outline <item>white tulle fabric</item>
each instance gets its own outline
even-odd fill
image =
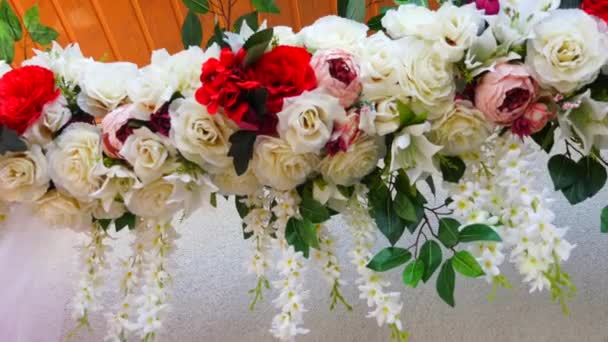
[[[62,332],[64,317],[68,314],[67,305],[73,293],[74,276],[76,272],[73,244],[79,240],[78,234],[66,229],[58,229],[49,227],[36,218],[25,208],[13,208],[6,222],[0,223],[0,341],[21,342],[50,342],[63,340]]]

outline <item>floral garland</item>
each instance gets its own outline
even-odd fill
[[[435,278],[438,296],[454,307],[456,275],[487,280],[495,289],[511,286],[499,269],[506,260],[513,263],[532,291],[548,289],[566,311],[566,300],[577,292],[570,278],[561,268],[575,246],[564,239],[567,229],[557,227],[550,206],[550,190],[536,188],[535,177],[543,170],[536,156],[563,145],[566,152],[552,155],[547,168],[556,189],[573,205],[594,196],[605,184],[607,175],[601,150],[608,147],[608,31],[605,6],[586,0],[581,9],[559,9],[559,0],[504,1],[446,2],[436,11],[412,3],[388,10],[366,24],[336,16],[322,17],[296,34],[288,27],[268,28],[250,16],[237,21],[236,32],[217,32],[205,50],[194,45],[171,56],[165,49],[153,52],[150,64],[142,68],[127,62],[102,63],[83,56],[77,44],[40,51],[17,68],[0,61],[0,122],[3,126],[0,147],[0,201],[3,219],[13,205],[26,205],[50,224],[86,232],[90,240],[82,247],[83,276],[72,307],[79,326],[88,325],[89,314],[102,309],[99,296],[106,271],[120,269],[122,300],[107,313],[109,340],[155,340],[170,299],[171,268],[168,262],[180,226],[175,222],[206,204],[216,206],[217,196],[232,197],[243,224],[243,237],[251,241],[252,251],[246,267],[256,277],[251,310],[274,288],[277,314],[268,329],[280,341],[308,332],[304,323],[308,297],[304,274],[317,267],[329,281],[331,309],[339,305],[352,310],[339,288],[355,283],[379,326],[388,326],[393,340],[406,341],[400,293],[384,279],[383,272],[402,267],[404,286],[414,288]],[[341,277],[346,261],[338,259],[333,250],[342,237],[326,229],[325,222],[342,213],[354,241],[349,257],[359,277],[351,282]],[[108,236],[127,227],[136,238],[129,258],[114,266],[107,262]],[[608,208],[602,212],[602,232],[608,232]],[[383,236],[389,246],[377,251],[373,243]]]

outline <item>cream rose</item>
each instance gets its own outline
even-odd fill
[[[303,183],[313,174],[319,161],[318,157],[312,153],[298,154],[293,151],[288,143],[284,140],[268,136],[258,136],[254,148],[254,152],[253,159],[250,166],[258,179],[262,184],[270,186],[278,190],[290,190]]]
[[[552,11],[548,16],[533,27],[533,38],[527,41],[527,49],[526,64],[531,68],[536,79],[544,86],[550,86],[563,93],[570,93],[595,80],[604,64],[608,61],[608,37],[599,31],[598,22],[581,10],[574,9]]]
[[[362,108],[360,115],[361,117],[359,128],[369,134],[383,136],[394,132],[400,127],[400,114],[398,108],[398,102],[400,101],[405,104],[408,104],[408,100],[404,98],[396,96],[391,96],[391,97],[379,99],[373,101],[373,106]]]
[[[87,113],[98,117],[102,116],[118,107],[124,101],[127,96],[127,85],[129,81],[136,78],[137,74],[137,66],[132,63],[121,62],[111,63],[104,63],[97,62],[93,63],[89,63],[80,82],[80,86],[82,90],[77,99],[78,106]]]
[[[453,65],[444,58],[443,54],[432,47],[429,42],[424,41],[412,38],[402,38],[399,43],[408,48],[402,50],[403,54],[402,58],[403,68],[399,70],[399,82],[401,87],[406,95],[411,96],[423,106],[432,110],[429,111],[429,118],[433,119],[437,115],[438,107],[446,106],[452,101],[455,94],[455,87]]]
[[[287,141],[295,153],[319,153],[330,138],[333,131],[334,122],[346,121],[346,114],[338,99],[320,90],[310,92],[305,92],[299,96],[285,99],[282,111],[277,114],[279,122],[277,126],[277,130],[281,137]]]
[[[172,55],[167,61],[164,67],[170,79],[171,88],[179,92],[186,97],[191,96],[201,85],[200,77],[202,70],[201,66],[210,58],[218,58],[220,54],[220,47],[214,43],[204,51],[199,47],[192,46],[187,49]]]
[[[42,114],[36,123],[29,127],[23,136],[29,143],[45,146],[52,142],[54,133],[58,132],[61,128],[69,122],[72,116],[70,109],[67,106],[67,101],[63,95],[60,95],[55,101],[45,104],[42,110]]]
[[[70,195],[83,202],[89,202],[92,200],[89,195],[100,187],[103,179],[94,173],[95,165],[102,161],[101,140],[101,132],[95,127],[89,124],[81,123],[75,123],[67,127],[48,149],[47,155],[49,163],[49,173],[56,187],[69,193]]]
[[[237,176],[233,167],[229,167],[222,172],[212,175],[211,179],[214,185],[218,188],[220,193],[227,196],[234,195],[238,195],[242,196],[252,194],[262,187],[250,167],[244,174]]]
[[[305,47],[310,50],[315,51],[320,49],[341,48],[351,51],[353,51],[359,42],[366,38],[368,29],[367,26],[356,21],[340,17],[333,15],[318,18],[313,24],[302,29],[299,34]]]
[[[428,136],[430,141],[438,145],[443,146],[442,153],[446,155],[458,155],[475,150],[483,144],[493,131],[493,125],[485,119],[484,115],[481,111],[474,107],[472,103],[468,101],[456,101],[450,110],[449,110],[439,118],[432,122],[431,130]]]
[[[380,31],[372,35],[361,42],[357,53],[360,62],[361,74],[361,80],[363,87],[363,97],[366,99],[375,98],[379,96],[388,96],[400,93],[400,89],[398,79],[399,72],[403,67],[400,61],[401,51],[402,47],[395,41],[386,36],[384,32]]]
[[[74,198],[64,194],[56,190],[51,190],[36,202],[34,209],[34,213],[52,226],[65,227],[73,229],[77,229],[85,227],[85,225],[91,222],[91,217],[89,211],[84,207]]]
[[[166,50],[157,50],[152,53],[152,60],[151,64],[140,69],[136,77],[130,80],[127,85],[127,92],[129,99],[143,110],[151,113],[157,111],[162,105],[170,100],[175,90],[172,83],[170,74],[165,66],[170,57]]]
[[[396,39],[408,36],[413,36],[425,39],[436,39],[438,35],[437,24],[437,14],[426,7],[412,4],[407,4],[391,10],[387,11],[381,21],[382,25],[390,36]]]
[[[325,180],[331,183],[338,185],[350,186],[358,183],[363,177],[372,172],[381,158],[385,155],[386,149],[382,138],[368,136],[363,134],[351,145],[347,151],[340,151],[332,156],[328,155],[319,163],[319,169]]]
[[[171,124],[170,137],[176,147],[184,157],[200,166],[204,169],[212,173],[216,173],[222,171],[228,167],[232,166],[232,158],[227,155],[230,148],[229,137],[236,131],[237,127],[232,121],[227,119],[221,114],[212,115],[208,113],[206,107],[201,105],[193,99],[191,98],[184,100],[176,100],[170,107]]]
[[[168,203],[169,200],[175,189],[175,185],[168,181],[162,178],[159,178],[139,189],[134,191],[126,203],[126,206],[129,211],[137,216],[147,218],[169,218],[180,209],[180,204],[176,202],[174,203]]]
[[[163,175],[165,163],[173,151],[167,139],[150,131],[147,127],[143,127],[134,130],[132,134],[127,138],[119,153],[126,160],[132,165],[135,173],[143,183],[148,183],[157,179]]]
[[[47,161],[39,145],[32,145],[28,151],[22,152],[10,152],[0,156],[0,200],[10,202],[31,202],[37,200],[46,192],[49,185],[49,181]]]
[[[456,6],[450,3],[445,3],[437,12],[436,22],[434,23],[438,28],[439,39],[435,42],[435,47],[440,54],[445,55],[447,59],[453,62],[457,62],[463,58],[466,50],[471,47],[477,36],[480,29],[483,28],[484,20],[479,10],[477,10],[475,4],[470,4],[463,6]]]

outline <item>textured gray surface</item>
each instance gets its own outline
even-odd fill
[[[499,291],[494,302],[488,303],[489,286],[482,280],[457,279],[456,295],[457,307],[452,309],[442,303],[435,293],[434,283],[412,290],[401,287],[399,271],[391,274],[394,289],[400,290],[404,301],[403,322],[412,334],[411,341],[593,341],[608,342],[608,269],[607,265],[608,235],[599,234],[599,213],[608,198],[608,190],[572,209],[558,193],[553,207],[558,215],[558,224],[571,227],[567,238],[578,246],[564,267],[572,276],[579,290],[578,295],[569,303],[570,317],[562,316],[559,305],[552,303],[548,292],[529,294],[509,265],[503,268],[516,289]],[[248,309],[250,297],[246,292],[254,286],[255,278],[246,274],[244,263],[250,252],[250,243],[241,239],[240,225],[231,203],[221,202],[218,211],[197,213],[178,228],[182,234],[174,260],[173,307],[165,326],[164,341],[272,341],[268,329],[275,310],[269,300],[276,294],[271,292],[252,314]],[[349,264],[343,276],[352,284],[344,289],[345,296],[355,308],[351,313],[340,308],[333,313],[328,310],[327,298],[329,289],[318,269],[313,266],[308,268],[306,285],[311,291],[311,297],[307,302],[309,310],[305,315],[305,326],[312,331],[299,341],[389,341],[386,329],[378,329],[374,320],[366,318],[367,309],[353,286],[354,275]],[[347,265],[346,254],[351,243],[342,220],[331,221],[330,228],[334,234],[341,236],[339,254],[341,264]],[[93,333],[80,335],[76,340],[87,341],[101,341],[103,337],[103,319],[94,316],[95,323]],[[65,331],[73,325],[66,310]],[[108,302],[117,302],[110,291],[104,299]],[[124,248],[119,246],[117,250],[124,253]]]

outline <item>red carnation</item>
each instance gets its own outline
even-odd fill
[[[267,103],[267,108],[270,113],[275,114],[282,110],[283,102],[284,98],[291,97],[299,95],[305,91],[316,88],[317,82],[314,70],[310,65],[311,56],[304,48],[288,46],[279,46],[262,56],[253,66],[253,71],[256,80],[260,82],[262,86],[267,88],[269,93]]]
[[[600,18],[607,22],[608,22],[608,0],[583,0],[580,8],[589,14]]]
[[[196,100],[207,107],[209,113],[215,114],[221,106],[226,115],[238,124],[240,124],[244,115],[249,109],[249,105],[247,101],[247,91],[259,87],[259,83],[250,79],[248,75],[242,67],[242,62],[246,53],[245,50],[241,50],[235,55],[229,48],[223,48],[219,58],[211,58],[203,64],[201,78],[202,86],[197,91],[195,95]]]
[[[60,90],[55,88],[55,81],[53,72],[45,68],[37,66],[27,66],[7,72],[0,80],[0,123],[15,131],[20,135],[24,133],[28,128],[38,120],[41,115],[44,105],[56,99],[60,94]]]

